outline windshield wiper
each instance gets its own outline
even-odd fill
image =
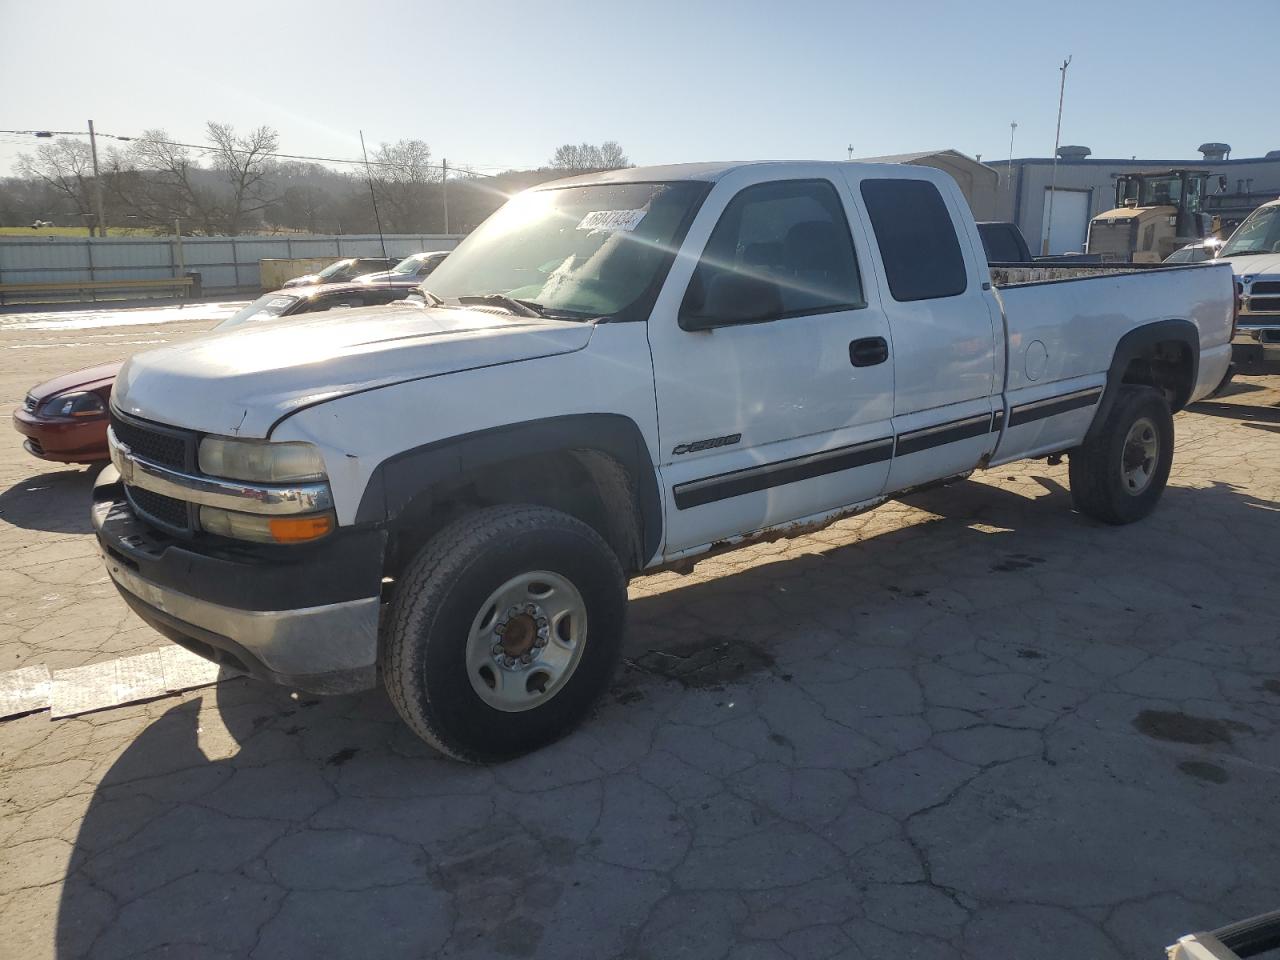
[[[432,306],[439,306],[444,305],[444,300],[430,291],[420,284],[414,292],[420,294],[427,303]]]
[[[463,304],[474,303],[501,307],[519,316],[545,318],[547,315],[543,307],[535,302],[513,298],[503,294],[493,293],[484,295],[462,296],[457,298],[458,303]]]
[[[1220,258],[1253,255],[1262,255],[1274,252],[1265,250],[1241,250],[1228,253],[1220,252],[1216,256]]]

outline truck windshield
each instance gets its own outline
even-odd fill
[[[644,307],[663,278],[693,214],[710,185],[699,182],[686,181],[667,183],[616,183],[536,190],[516,196],[486,221],[430,275],[429,292],[446,301],[496,295],[529,303],[547,314],[587,318],[614,316]]]
[[[1237,228],[1220,252],[1221,257],[1280,252],[1280,205],[1258,208]]]

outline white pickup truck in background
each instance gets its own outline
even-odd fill
[[[1258,206],[1237,228],[1218,253],[1218,262],[1228,263],[1234,272],[1238,305],[1238,336],[1247,343],[1249,339],[1261,345],[1280,345],[1280,199]]]
[[[571,729],[607,685],[622,646],[627,577],[757,537],[800,530],[872,507],[901,492],[1021,458],[1068,454],[1072,497],[1079,511],[1107,523],[1127,523],[1148,514],[1162,494],[1173,460],[1173,412],[1213,391],[1227,373],[1234,317],[1229,267],[1204,265],[994,286],[976,226],[955,182],[935,169],[884,164],[768,162],[626,169],[552,183],[515,197],[459,246],[425,283],[424,303],[278,321],[137,354],[121,371],[113,398],[112,462],[95,489],[94,520],[109,573],[135,611],[180,644],[266,679],[324,693],[385,685],[403,718],[421,737],[458,759],[489,760],[532,750]]]

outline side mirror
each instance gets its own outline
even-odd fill
[[[678,318],[679,327],[688,331],[707,330],[722,326],[768,322],[777,319],[783,312],[780,288],[775,282],[756,276],[731,270],[716,271],[705,283],[700,272],[696,273],[683,301]]]

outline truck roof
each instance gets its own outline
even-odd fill
[[[804,166],[857,167],[862,171],[879,169],[886,172],[900,169],[905,165],[897,163],[877,163],[858,161],[757,160],[753,161],[727,161],[661,165],[634,167],[596,172],[548,182],[540,186],[555,187],[593,184],[693,180],[715,182],[737,169],[752,166],[775,166],[781,168]],[[922,179],[932,179],[940,172],[933,168],[916,166],[912,169],[919,171]]]

